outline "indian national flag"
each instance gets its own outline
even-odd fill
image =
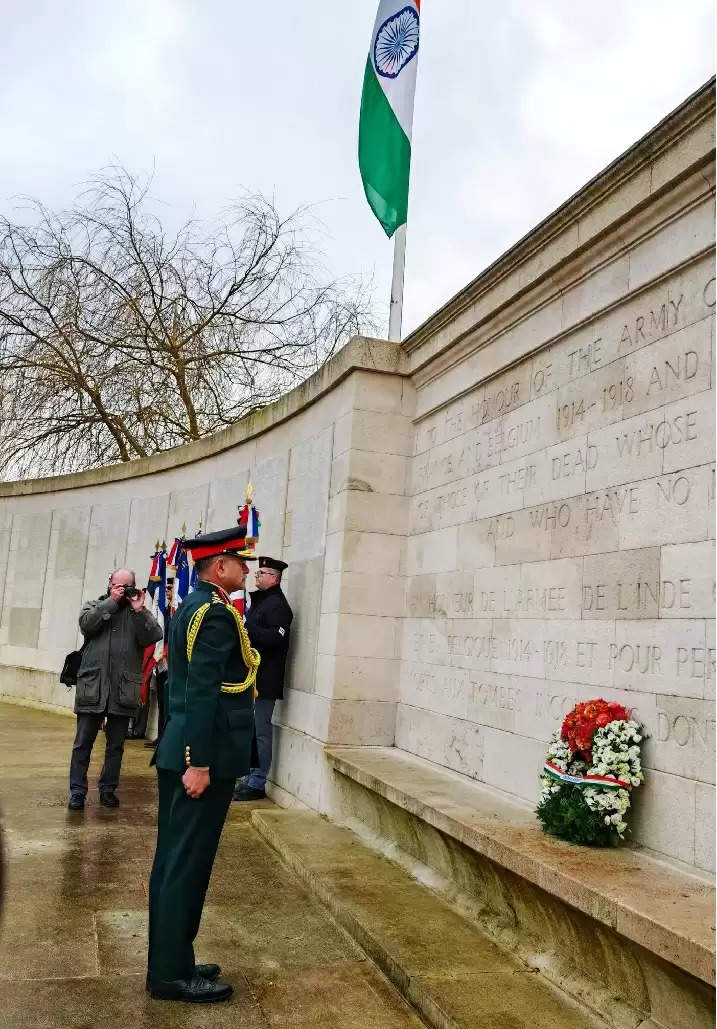
[[[389,238],[407,219],[407,215],[412,126],[419,40],[419,20],[420,0],[380,0],[365,71],[361,104],[359,134],[359,164],[365,192],[370,206]]]

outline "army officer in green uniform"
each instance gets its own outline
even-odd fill
[[[208,534],[184,543],[193,556],[198,574],[198,587],[187,596],[171,620],[168,656],[168,719],[156,753],[159,800],[157,847],[149,886],[149,925],[148,988],[154,998],[202,1003],[226,1000],[232,995],[232,987],[217,981],[219,966],[195,964],[193,943],[199,927],[205,895],[236,778],[249,770],[253,725],[253,694],[259,655],[251,647],[241,616],[230,603],[229,593],[242,588],[254,553],[246,547],[244,527],[235,528]]]

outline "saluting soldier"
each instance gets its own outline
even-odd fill
[[[168,719],[156,753],[159,801],[157,846],[149,886],[149,944],[147,984],[154,998],[204,1003],[226,1000],[232,995],[232,986],[216,981],[221,971],[217,965],[195,963],[193,943],[199,928],[205,895],[236,777],[245,774],[249,768],[253,726],[253,696],[259,656],[251,645],[240,615],[231,603],[229,594],[242,588],[255,553],[245,545],[245,527],[236,527],[186,541],[198,571],[198,586],[185,599],[171,620],[168,657]]]

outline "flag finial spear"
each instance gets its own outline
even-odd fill
[[[182,538],[185,538],[187,529],[186,526],[186,522],[182,522],[181,532]]]
[[[246,492],[246,504],[251,505],[253,497],[253,490],[254,488],[250,478],[248,482]]]

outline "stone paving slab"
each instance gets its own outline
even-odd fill
[[[266,1029],[269,1024],[246,979],[234,977],[235,993],[230,1003],[207,1006],[181,1005],[150,1000],[144,989],[144,975],[116,975],[112,977],[22,981],[0,984],[0,1028],[5,1029],[96,1029],[97,1025],[137,1029],[236,1029]]]
[[[155,1001],[145,993],[147,888],[156,830],[156,788],[149,752],[140,741],[127,743],[120,791],[121,807],[115,811],[100,807],[95,784],[102,760],[103,740],[99,736],[90,772],[90,789],[84,813],[67,811],[67,776],[75,722],[66,716],[0,703],[0,805],[7,862],[7,882],[0,937],[0,1029],[89,1029],[101,1024],[117,1029],[369,1029],[418,1029],[423,1024],[411,1007],[266,844],[251,823],[252,810],[274,810],[272,803],[233,804],[220,846],[197,944],[197,960],[217,960],[236,991],[230,1003],[208,1007]]]
[[[325,1029],[404,1029],[408,1024],[418,1026],[422,1023],[417,1019],[408,1023],[404,1012],[393,1004],[393,989],[384,979],[376,977],[374,965],[370,962],[334,964],[328,967],[301,972],[283,969],[274,973],[249,975],[249,982],[272,1027],[284,1027],[300,1024]]]

